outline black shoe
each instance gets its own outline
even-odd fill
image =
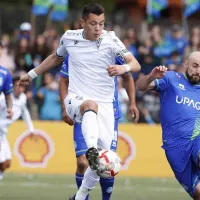
[[[70,200],[75,200],[75,196],[77,195],[73,195],[73,196],[68,199]]]
[[[99,154],[97,149],[93,147],[92,147],[88,149],[86,153],[86,157],[89,163],[90,168],[93,170],[98,170],[99,166]]]

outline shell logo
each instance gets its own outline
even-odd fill
[[[17,139],[15,143],[14,150],[14,152],[20,163],[22,167],[37,168],[45,168],[50,158],[53,156],[54,152],[54,145],[52,139],[47,134],[40,130],[35,130],[36,135],[37,135],[35,140],[31,138],[29,132],[27,131],[21,134]]]
[[[126,170],[128,169],[130,163],[134,158],[135,160],[136,154],[136,146],[134,142],[131,137],[130,137],[126,134],[120,131],[118,133],[118,143],[117,152],[119,155],[121,159],[122,167],[121,169]]]

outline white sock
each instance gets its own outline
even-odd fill
[[[100,177],[97,175],[95,171],[92,171],[90,167],[88,167],[84,174],[84,178],[83,179],[82,184],[77,193],[75,199],[78,200],[85,200],[85,199],[90,192],[96,185],[99,181]]]
[[[82,132],[86,143],[88,148],[93,147],[97,148],[98,132],[98,131],[97,114],[95,112],[91,111],[86,111],[83,116],[82,123]]]
[[[3,173],[4,172],[0,171],[0,180],[4,179],[3,178]]]

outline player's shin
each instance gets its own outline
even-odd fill
[[[112,193],[114,182],[114,177],[112,178],[108,178],[110,179],[102,178],[101,176],[100,181],[100,182],[102,193],[102,200],[110,200],[111,195]]]
[[[76,182],[78,189],[81,187],[84,175],[76,173]],[[84,199],[87,200],[89,199],[89,195]]]
[[[89,110],[84,113],[82,121],[82,130],[84,138],[88,148],[95,147],[93,148],[97,148],[98,133],[98,129],[97,116],[96,112],[91,110]]]
[[[75,199],[78,200],[85,200],[85,199],[90,192],[96,185],[99,181],[99,177],[94,170],[93,172],[90,167],[88,167],[84,175],[84,176],[81,187],[79,189],[76,195]]]

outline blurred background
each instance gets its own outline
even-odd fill
[[[200,13],[200,0],[102,0],[96,1],[86,0],[0,0],[0,38],[3,44],[3,52],[0,58],[0,65],[9,69],[13,75],[22,75],[35,67],[39,64],[58,47],[59,39],[67,29],[80,29],[79,21],[82,7],[88,2],[97,2],[104,6],[106,13],[106,29],[115,31],[116,35],[120,38],[127,48],[137,59],[142,67],[141,72],[132,74],[135,81],[139,78],[147,74],[157,65],[166,65],[170,71],[184,72],[184,62],[190,52],[200,50],[200,29],[199,25]],[[62,111],[58,93],[59,70],[61,66],[58,66],[47,73],[36,78],[33,84],[26,88],[26,93],[28,100],[28,108],[31,114],[39,138],[36,143],[29,141],[24,124],[19,121],[13,124],[9,131],[9,140],[13,149],[13,164],[7,176],[0,184],[0,199],[4,200],[17,199],[66,199],[72,190],[76,191],[74,176],[76,162],[73,147],[72,128],[62,122]],[[140,115],[139,125],[130,124],[133,120],[129,111],[129,100],[124,88],[122,79],[118,76],[119,88],[119,102],[121,115],[119,128],[120,132],[118,152],[122,158],[124,166],[116,186],[117,190],[113,194],[113,199],[161,199],[190,199],[176,182],[166,161],[164,153],[161,149],[161,134],[159,113],[160,109],[158,93],[152,92],[136,92],[136,100]],[[102,199],[98,188],[94,193],[93,199]],[[10,188],[15,192],[9,193]]]

